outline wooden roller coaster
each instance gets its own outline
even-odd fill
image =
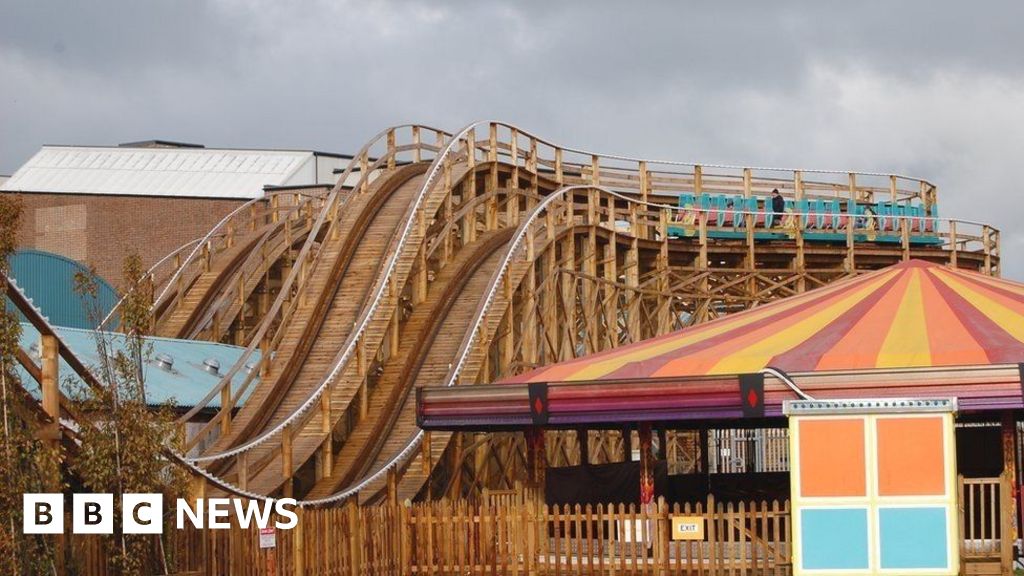
[[[360,150],[337,182],[359,181],[352,187],[337,186],[327,194],[282,191],[240,207],[201,239],[183,247],[150,270],[159,294],[152,307],[157,335],[233,342],[247,350],[203,401],[181,419],[184,423],[219,397],[221,406],[209,423],[188,439],[184,460],[225,489],[248,495],[292,495],[312,505],[326,505],[353,497],[372,502],[390,491],[400,499],[474,493],[483,489],[508,487],[526,476],[527,452],[523,439],[512,435],[425,434],[415,427],[415,388],[428,384],[470,385],[647,338],[912,258],[999,274],[999,233],[985,224],[937,218],[938,194],[931,182],[896,175],[707,165],[626,158],[563,148],[505,123],[475,123],[454,134],[422,126],[399,126],[380,133]],[[570,433],[549,435],[548,457],[553,466],[574,460],[576,438]],[[591,462],[614,459],[622,441],[610,433],[589,443]],[[767,198],[777,188],[789,204],[786,213],[774,213]]]

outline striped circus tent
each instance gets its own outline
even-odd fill
[[[1024,362],[1024,284],[917,260],[910,261],[832,284],[826,287],[652,339],[534,370],[509,379],[504,383],[650,379],[748,373],[771,367],[791,373],[872,369],[971,366]]]
[[[1024,285],[916,259],[776,302],[648,340],[530,371],[490,385],[431,387],[418,390],[417,421],[425,429],[495,429],[542,424],[546,426],[607,425],[624,422],[733,419],[747,416],[749,406],[764,406],[763,416],[782,417],[784,401],[801,398],[844,399],[956,398],[960,412],[1024,410]],[[744,382],[758,381],[763,376],[763,398],[754,402],[744,396]]]

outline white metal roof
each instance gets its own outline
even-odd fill
[[[310,185],[317,183],[315,153],[310,151],[246,150],[227,149],[45,146],[0,186],[0,190],[10,191],[118,195],[230,198],[250,199],[262,196],[264,186]]]

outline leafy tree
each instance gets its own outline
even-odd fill
[[[17,371],[16,351],[20,345],[21,327],[17,316],[8,308],[5,284],[0,289],[0,400],[0,416],[2,420],[2,454],[0,458],[0,521],[2,528],[0,539],[0,574],[47,574],[55,571],[52,541],[43,536],[22,534],[22,495],[27,492],[43,492],[60,490],[59,448],[51,446],[39,438],[40,412],[37,405],[26,393]],[[0,273],[10,275],[9,258],[16,248],[18,231],[22,210],[20,202],[10,195],[0,195]]]
[[[71,467],[86,489],[114,494],[115,512],[114,534],[107,538],[106,547],[110,569],[119,574],[167,573],[173,562],[171,547],[165,546],[164,536],[128,535],[122,531],[120,505],[121,495],[127,493],[162,493],[168,515],[176,498],[186,495],[188,481],[187,472],[166,460],[166,446],[181,447],[172,403],[154,407],[146,399],[144,371],[152,352],[144,337],[151,325],[150,303],[152,299],[153,287],[137,255],[133,254],[125,259],[123,268],[125,295],[118,310],[121,335],[96,330],[95,338],[100,365],[92,369],[103,385],[98,391],[80,385],[75,396],[75,404],[82,414],[88,414],[94,425],[80,430],[81,448]],[[76,277],[76,289],[86,302],[95,302],[96,283],[94,274],[81,274]],[[99,310],[90,314],[100,319]]]

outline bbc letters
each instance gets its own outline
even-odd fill
[[[234,498],[198,498],[194,505],[184,498],[176,501],[176,528],[183,529],[188,523],[197,528],[228,529],[234,523],[244,529],[254,524],[261,529],[270,527],[272,517],[277,516],[273,528],[285,530],[295,527],[298,519],[294,510],[297,505],[296,500],[291,498],[259,501]],[[115,516],[114,495],[93,493],[72,494],[71,512],[72,532],[80,534],[113,534]],[[30,493],[23,495],[23,533],[28,534],[64,534],[65,500],[62,494]],[[138,493],[134,494],[123,494],[121,499],[122,529],[125,534],[158,534],[163,532],[163,494]]]

